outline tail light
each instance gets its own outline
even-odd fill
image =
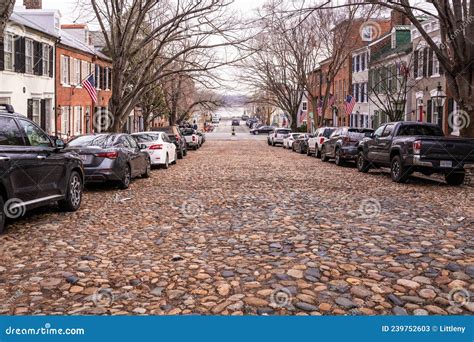
[[[324,142],[324,138],[322,137],[321,136],[319,144],[322,145]]]
[[[114,151],[116,152],[104,152],[95,154],[96,157],[98,157],[110,159],[116,159],[118,156],[118,152]]]
[[[158,144],[156,145],[152,145],[148,148],[151,150],[161,150],[163,146],[164,145]]]
[[[178,141],[181,139],[179,135],[177,133],[175,136]]]
[[[421,153],[422,143],[420,140],[417,140],[413,142],[413,153],[419,155]]]

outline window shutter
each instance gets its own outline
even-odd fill
[[[433,73],[433,54],[434,54],[432,49],[429,49],[428,60],[428,76],[431,76]]]
[[[427,100],[427,122],[430,123],[431,123],[432,119],[432,100]]]
[[[397,70],[397,66],[394,64],[393,64],[391,69],[392,77],[392,87],[391,89],[392,93],[396,93],[398,85],[397,82],[398,84]]]
[[[4,69],[4,41],[2,40],[0,40],[0,71],[3,71]]]
[[[27,102],[27,116],[31,121],[33,118],[33,99],[28,99]]]
[[[54,46],[49,46],[49,77],[52,78],[54,77]]]
[[[99,88],[100,87],[99,82],[100,81],[99,76],[99,66],[95,64],[94,66],[95,68],[95,76],[96,88]]]
[[[46,131],[46,100],[44,99],[42,99],[40,103],[40,114],[41,128]]]
[[[423,77],[426,77],[427,75],[428,55],[428,48],[424,48],[423,51]]]
[[[25,73],[25,38],[23,37],[16,36],[14,37],[15,43],[14,42],[15,56],[15,71],[19,73]]]
[[[39,57],[39,44],[37,41],[33,41],[33,71],[34,75],[39,75],[39,66],[40,62]]]
[[[414,53],[414,78],[417,78],[418,76],[418,50],[415,50]]]
[[[108,89],[110,89],[111,91],[112,87],[112,69],[110,68],[108,68],[109,77],[108,78]]]

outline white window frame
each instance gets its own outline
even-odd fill
[[[80,88],[81,84],[81,60],[79,59],[75,59],[74,62],[74,71],[75,85],[79,86]]]
[[[6,34],[4,40],[4,69],[9,71],[13,71],[14,69],[14,60],[15,56],[14,49],[14,38],[13,34],[7,33]],[[11,56],[10,57],[10,64],[7,64],[7,55]]]
[[[97,65],[97,69],[94,64],[94,68],[97,72],[97,74],[95,76],[96,84],[96,88],[97,90],[101,90],[100,86],[100,82],[101,72],[100,67],[101,66]]]
[[[82,106],[75,106],[74,109],[74,129],[73,131],[75,136],[83,134],[82,133],[82,110]]]
[[[65,106],[61,108],[61,131],[64,136],[68,136],[69,135],[69,131],[70,113],[70,108],[69,106]]]
[[[28,74],[33,74],[34,72],[34,59],[33,54],[34,56],[34,47],[33,40],[26,37],[25,42],[25,73]],[[30,55],[27,54],[30,53]]]
[[[81,63],[81,81],[85,79],[89,74],[90,66],[89,68],[90,63],[86,61],[82,60]]]
[[[61,83],[64,85],[69,85],[70,83],[70,69],[69,71],[70,58],[69,56],[61,55]]]
[[[49,61],[50,53],[50,46],[47,44],[42,44],[42,54],[43,60],[42,58],[43,64],[43,75],[45,76],[49,76],[49,65],[50,59]]]
[[[41,126],[41,104],[40,99],[33,99],[32,102],[32,121],[34,121],[37,125]]]

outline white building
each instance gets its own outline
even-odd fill
[[[361,127],[366,128],[371,127],[371,121],[369,113],[368,94],[369,67],[370,57],[370,50],[367,45],[352,52],[352,93],[355,98],[356,102],[350,118],[350,127]]]
[[[26,10],[21,7],[16,7],[6,27],[3,47],[0,45],[0,103],[12,104],[17,113],[27,116],[34,121],[50,134],[54,131],[55,75],[54,57],[55,53],[55,43],[59,36],[59,31],[53,30],[45,30],[43,26],[48,21],[59,30],[60,12],[51,10]]]

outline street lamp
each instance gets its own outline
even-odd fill
[[[438,82],[438,84],[437,89],[434,89],[430,92],[432,101],[436,107],[437,108],[438,118],[438,124],[442,130],[443,128],[443,109],[445,102],[446,98],[446,94],[445,93],[442,89],[440,82]]]

